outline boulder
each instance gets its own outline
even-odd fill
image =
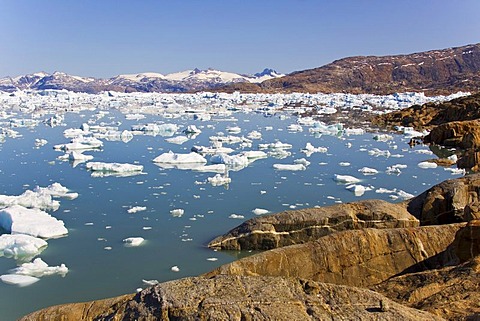
[[[362,287],[370,286],[382,282],[391,277],[406,271],[413,272],[440,267],[450,262],[458,261],[454,253],[446,250],[454,240],[456,232],[465,224],[452,224],[448,225],[419,227],[415,228],[370,229],[344,231],[331,234],[308,243],[283,247],[249,256],[222,266],[206,274],[205,278],[220,274],[235,275],[299,277],[316,281]]]
[[[76,315],[68,314],[69,320],[225,320],[371,320],[443,320],[442,318],[429,313],[400,305],[375,292],[368,290],[292,278],[231,276],[220,275],[209,279],[197,277],[188,278],[162,283],[138,293],[134,298],[124,302],[114,310],[107,304],[105,312],[89,311],[86,304],[83,313]],[[22,320],[47,320],[66,320],[66,315],[69,311],[70,305],[65,305],[45,309],[26,316]]]
[[[305,243],[335,232],[346,230],[366,228],[379,228],[412,227],[419,226],[419,221],[407,212],[405,204],[395,204],[379,200],[366,200],[357,202],[340,204],[327,207],[287,211],[270,215],[256,217],[245,222],[222,236],[216,238],[209,243],[209,247],[217,249],[236,250],[266,250],[284,246]]]
[[[452,244],[455,251],[455,255],[459,258],[460,262],[465,262],[480,255],[480,220],[473,220],[468,223],[464,228],[460,229],[457,233],[453,244]]]
[[[424,137],[424,143],[431,143],[445,146],[461,148],[463,149],[476,148],[480,147],[480,120],[471,120],[467,121],[457,121],[444,123],[433,128],[429,134]]]
[[[420,220],[422,225],[443,224],[462,222],[480,218],[480,210],[479,206],[480,192],[480,174],[474,174],[460,178],[448,180],[436,185],[409,201],[407,206],[408,212]]]

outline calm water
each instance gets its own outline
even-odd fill
[[[408,148],[405,137],[397,136],[390,143],[373,141],[372,134],[339,137],[312,135],[305,126],[303,132],[287,132],[287,126],[296,122],[296,117],[265,117],[260,114],[233,114],[237,121],[198,121],[189,116],[173,119],[164,119],[160,116],[150,116],[140,121],[129,121],[120,113],[112,111],[97,122],[121,122],[120,130],[130,129],[132,125],[158,121],[179,124],[181,130],[193,123],[203,131],[199,136],[181,145],[170,144],[161,136],[135,136],[129,143],[105,141],[102,151],[84,152],[95,156],[93,161],[137,163],[143,165],[146,175],[94,178],[82,163],[73,168],[70,163],[56,160],[63,153],[54,150],[52,145],[68,143],[62,132],[69,127],[76,128],[93,117],[93,112],[65,115],[67,126],[51,127],[41,124],[33,128],[17,128],[23,136],[15,139],[8,138],[0,147],[0,194],[17,195],[28,189],[57,182],[80,194],[76,200],[61,199],[60,209],[50,214],[64,221],[69,231],[68,236],[48,241],[49,245],[39,256],[50,265],[66,264],[70,272],[63,278],[56,275],[43,278],[32,286],[20,287],[0,283],[0,320],[13,320],[29,312],[51,305],[69,302],[93,300],[133,292],[144,285],[141,279],[154,279],[164,281],[203,273],[249,253],[215,252],[205,246],[213,238],[240,224],[244,220],[228,218],[232,214],[242,215],[247,219],[255,216],[251,211],[256,208],[263,208],[275,212],[293,208],[303,208],[371,198],[389,199],[389,194],[374,193],[377,188],[401,189],[409,193],[416,194],[441,181],[454,177],[442,168],[424,170],[417,167],[417,163],[435,156],[415,152],[426,147]],[[258,160],[243,170],[229,172],[232,182],[228,187],[216,187],[204,183],[215,173],[201,173],[188,170],[164,169],[151,162],[156,156],[169,150],[180,153],[187,153],[193,145],[210,146],[208,137],[235,125],[242,128],[241,136],[255,130],[262,132],[262,139],[253,141],[252,150],[258,150],[258,143],[269,143],[279,140],[293,145],[290,156],[284,159],[267,158]],[[374,189],[358,198],[343,185],[333,181],[333,174],[348,174],[362,179],[361,185],[373,185]],[[293,160],[306,157],[311,163],[304,172],[275,171],[271,166],[276,163],[293,164]],[[308,157],[300,151],[308,141],[316,147],[328,147],[328,153],[316,153]],[[133,236],[141,236],[147,240],[141,247],[125,247],[121,240]],[[404,157],[374,157],[367,153],[373,148],[387,149]],[[386,167],[398,163],[408,165],[399,176],[385,174]],[[17,266],[14,259],[0,258],[0,275]],[[376,168],[380,174],[365,177],[357,170],[365,166]],[[128,215],[127,209],[134,206],[145,206],[148,210]],[[47,138],[48,144],[37,149],[34,145],[35,138]],[[180,207],[186,211],[182,217],[172,217],[170,210]],[[179,266],[180,272],[171,272],[171,266]],[[351,166],[340,166],[339,162],[350,162]],[[223,145],[234,149],[239,145]]]

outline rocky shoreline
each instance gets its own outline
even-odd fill
[[[450,180],[433,187],[411,200],[396,204],[373,200],[338,205],[324,208],[289,211],[253,219],[211,242],[212,247],[251,249],[267,248],[271,249],[222,266],[204,275],[162,283],[146,289],[138,293],[105,300],[56,306],[32,313],[20,320],[294,320],[352,319],[369,320],[475,320],[480,317],[480,293],[479,262],[480,215],[476,203],[480,196],[480,173]],[[221,242],[243,233],[244,240]],[[266,228],[280,233],[251,232]],[[324,226],[317,231],[310,226]]]

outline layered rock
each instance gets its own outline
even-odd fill
[[[206,277],[222,274],[235,275],[299,277],[324,282],[353,286],[364,287],[377,284],[408,269],[412,272],[442,266],[449,262],[456,260],[454,253],[446,250],[453,241],[456,233],[463,224],[451,224],[451,225],[393,229],[368,229],[339,232],[322,237],[317,240],[303,244],[279,248],[253,255],[222,266],[206,274]]]
[[[392,301],[377,293],[368,290],[292,278],[229,276],[217,276],[210,279],[196,277],[167,282],[154,286],[139,293],[132,299],[122,303],[115,311],[100,313],[96,311],[89,311],[85,304],[84,314],[74,316],[73,320],[217,320],[349,320],[444,320],[429,313],[406,307]],[[70,305],[49,308],[25,317],[20,320],[48,320],[65,320],[66,316],[64,312],[69,310]]]
[[[419,221],[408,212],[403,204],[394,204],[379,200],[367,200],[358,202],[342,204],[326,207],[287,211],[270,215],[257,217],[249,220],[222,236],[216,238],[209,243],[209,247],[218,249],[239,250],[264,250],[312,241],[329,234],[340,231],[365,228],[379,228],[412,227],[419,226]]]
[[[461,222],[466,222],[475,219],[480,219],[480,174],[473,174],[461,178],[448,180],[436,185],[409,201],[407,208],[409,212],[420,220],[422,225],[445,224]]]

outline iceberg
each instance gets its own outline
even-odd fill
[[[290,171],[299,171],[306,170],[306,166],[303,164],[273,164],[273,168],[277,170]]]
[[[269,213],[269,211],[265,209],[259,208],[255,208],[256,209],[252,210],[252,213],[256,215],[263,215]]]
[[[358,170],[358,171],[364,175],[373,175],[378,174],[378,170],[374,169],[375,168],[364,167]]]
[[[20,234],[2,234],[0,237],[0,256],[10,257],[16,259],[29,260],[42,252],[48,245],[48,244],[45,240],[28,235]]]
[[[123,241],[127,247],[134,247],[139,246],[144,242],[144,238],[140,237],[128,237],[130,238],[123,239]]]
[[[134,207],[133,207],[127,210],[127,211],[129,214],[136,213],[141,211],[145,211],[147,209],[146,207],[136,206]]]
[[[200,172],[206,172],[221,173],[225,173],[227,170],[227,166],[224,164],[215,164],[213,165],[205,165],[193,168],[193,170]]]
[[[186,154],[180,154],[174,153],[170,150],[169,152],[161,154],[154,159],[153,162],[158,163],[174,164],[189,163],[207,163],[207,161],[204,157],[197,153],[193,152]]]
[[[309,142],[307,142],[305,148],[301,150],[301,151],[307,155],[307,157],[312,156],[310,155],[317,152],[321,153],[325,153],[329,150],[325,147],[315,147]]]
[[[29,209],[19,205],[15,205],[0,210],[0,226],[9,233],[14,234],[24,234],[36,237],[45,238],[50,238],[59,237],[67,234],[68,230],[64,227],[64,222],[53,217],[47,213],[38,209]]]
[[[175,217],[179,217],[183,216],[184,212],[184,209],[174,209],[170,211],[170,214]]]
[[[185,136],[175,136],[177,137],[173,137],[165,139],[167,142],[175,144],[180,145],[184,143],[189,140],[189,138]]]
[[[125,173],[139,173],[143,170],[143,166],[141,165],[137,165],[125,163],[114,163],[94,162],[88,162],[85,167],[89,170],[96,172],[102,172]]]
[[[242,167],[242,168],[248,166],[249,162],[249,161],[248,157],[243,154],[233,155],[232,156],[225,154],[215,154],[217,155],[213,155],[210,159],[210,162],[214,164],[224,164],[235,168]]]
[[[50,266],[46,263],[40,258],[36,258],[33,262],[20,264],[22,265],[9,271],[12,274],[28,276],[39,278],[45,276],[57,274],[64,276],[68,273],[68,268],[63,263],[59,266]]]
[[[195,125],[188,125],[186,129],[183,132],[187,134],[200,134],[201,132],[200,128],[199,130]]]
[[[210,184],[214,186],[218,186],[225,185],[231,183],[231,178],[220,175],[222,174],[217,174],[213,177],[208,177],[207,180]]]
[[[425,162],[421,162],[417,164],[418,167],[424,169],[433,169],[438,167],[439,166],[435,163],[426,161]]]
[[[21,287],[30,285],[40,280],[40,279],[35,277],[24,275],[10,274],[6,274],[4,275],[0,275],[0,280],[6,284],[17,285]]]
[[[335,174],[334,176],[334,180],[340,183],[353,184],[360,182],[360,180],[359,179],[352,176],[347,175],[343,175]]]

